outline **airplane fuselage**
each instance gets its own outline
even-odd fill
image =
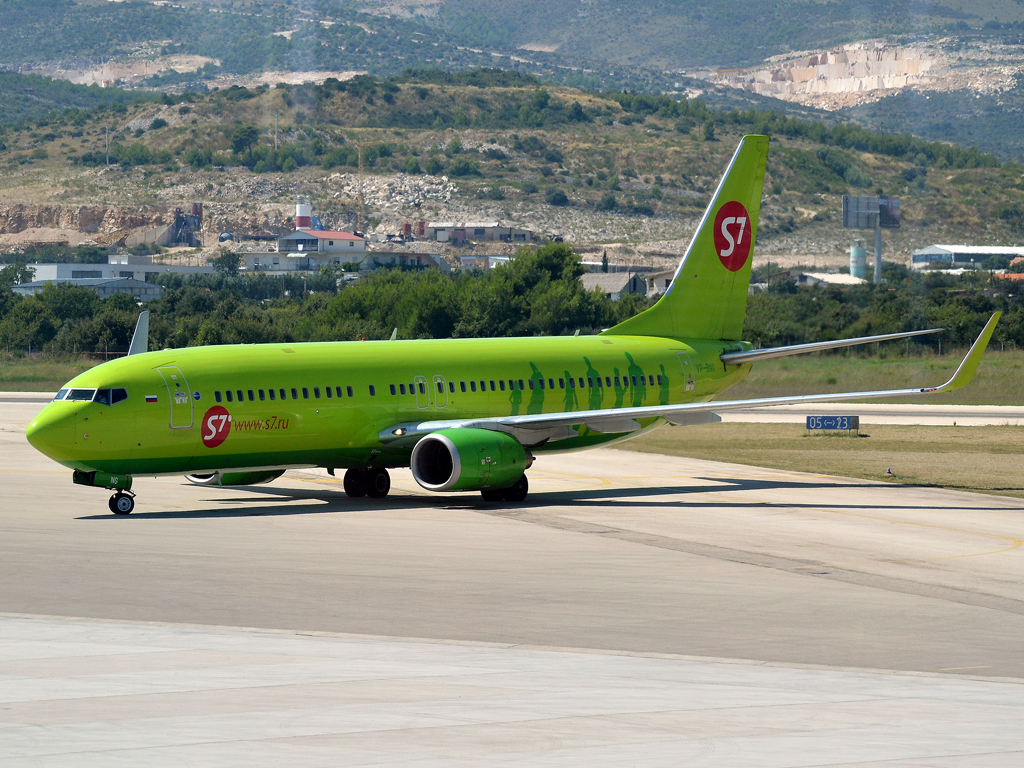
[[[405,422],[610,409],[708,400],[744,378],[750,365],[724,365],[718,358],[724,349],[750,348],[744,344],[647,337],[599,336],[213,346],[152,352],[101,364],[65,384],[64,398],[83,398],[100,389],[99,397],[57,400],[46,407],[29,428],[32,443],[45,445],[47,454],[70,468],[133,475],[178,474],[244,468],[318,466],[334,468],[408,466],[411,446],[381,442],[380,430]],[[534,452],[574,450],[628,437],[637,432],[595,432],[581,424],[574,435],[528,447]],[[102,391],[123,389],[128,397],[112,404]],[[657,419],[641,419],[641,429],[664,423]]]

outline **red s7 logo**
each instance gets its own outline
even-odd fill
[[[203,444],[210,449],[216,447],[224,442],[230,432],[232,418],[228,411],[222,406],[214,406],[208,410],[204,416],[201,424]]]

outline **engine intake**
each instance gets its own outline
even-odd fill
[[[531,457],[519,442],[508,434],[488,430],[467,428],[441,430],[423,437],[413,449],[410,462],[413,477],[421,487],[436,492],[459,490],[473,491],[494,488],[498,489],[510,487],[521,477],[532,462]]]

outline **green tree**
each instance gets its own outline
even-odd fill
[[[209,260],[209,264],[215,268],[217,272],[229,276],[237,275],[242,261],[241,254],[224,247],[221,247],[217,256]]]
[[[247,151],[251,161],[253,148],[259,137],[259,132],[255,125],[243,125],[236,128],[232,136],[231,141],[233,150],[239,155]]]

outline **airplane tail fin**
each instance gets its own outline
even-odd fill
[[[748,135],[743,137],[666,292],[654,306],[604,332],[608,335],[633,335],[699,339],[736,340],[741,339],[748,294],[754,245],[762,195],[769,141],[768,136]]]

